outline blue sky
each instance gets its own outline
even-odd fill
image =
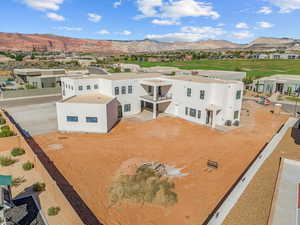
[[[147,38],[160,41],[194,41],[210,39],[222,39],[240,43],[246,43],[258,37],[283,37],[300,38],[300,0],[250,0],[246,1],[238,0],[2,0],[0,19],[0,32],[39,33],[48,33],[72,37],[111,40],[139,40]]]

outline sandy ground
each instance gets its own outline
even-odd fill
[[[280,163],[280,157],[282,157],[294,160],[300,161],[300,145],[296,145],[293,138],[291,136],[291,130],[290,128],[284,137],[270,157],[267,159],[261,168],[255,176],[239,200],[225,220],[223,225],[237,225],[235,224],[244,225],[254,224],[257,225],[267,225],[271,207],[271,205],[273,196]]]
[[[47,216],[47,209],[53,206],[57,206],[55,202],[49,192],[45,191],[41,193],[34,193],[32,190],[32,185],[37,182],[43,182],[43,181],[38,173],[35,169],[28,171],[24,171],[22,167],[24,163],[29,161],[29,158],[25,155],[13,158],[19,161],[14,164],[7,167],[0,167],[0,175],[10,175],[14,178],[23,178],[25,182],[16,187],[12,187],[12,192],[13,198],[17,198],[24,197],[29,195],[33,195],[36,201],[39,205],[39,207],[43,209],[43,213],[47,220],[50,225],[65,225],[63,214],[59,214],[56,216]],[[10,151],[1,151],[0,155],[5,156],[10,156]]]
[[[197,225],[201,224],[257,153],[286,120],[287,116],[270,114],[271,107],[254,107],[252,102],[245,106],[252,109],[249,115],[242,115],[246,122],[242,127],[225,133],[201,126],[176,118],[161,118],[143,123],[127,122],[121,122],[108,134],[99,135],[93,134],[66,134],[54,133],[36,136],[35,139],[100,220],[106,225]],[[189,174],[188,176],[174,179],[175,185],[175,191],[178,195],[178,203],[170,207],[146,204],[142,205],[125,202],[113,206],[109,205],[108,196],[108,188],[121,168],[131,160],[135,162],[140,161],[157,161],[185,169],[181,172]],[[207,170],[207,159],[219,162],[219,170]]]

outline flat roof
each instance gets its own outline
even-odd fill
[[[62,103],[75,103],[92,104],[106,104],[110,102],[115,98],[113,97],[112,97],[100,94],[96,93],[98,94],[88,94],[76,96],[72,97],[62,101]]]
[[[102,75],[92,74],[88,76],[85,76],[73,78],[70,79],[93,79],[97,78],[111,80],[120,80],[135,79],[152,78],[157,78],[162,76],[162,74],[160,73],[135,73],[132,72],[128,73],[114,73],[107,75]]]
[[[65,71],[65,69],[44,69],[30,68],[27,68],[23,69],[14,69],[14,71],[25,72],[38,72],[42,71],[40,72],[47,71]]]
[[[274,75],[267,77],[265,77],[257,80],[300,80],[300,75],[294,75],[286,74],[288,75],[276,74],[278,75]]]
[[[275,192],[273,200],[272,207],[269,224],[272,225],[284,225],[282,224],[296,225],[297,213],[298,208],[299,210],[299,191],[300,175],[299,177],[300,171],[300,162],[298,161],[290,160],[286,159],[282,159]]]
[[[224,80],[209,78],[205,78],[200,76],[186,75],[176,75],[174,76],[165,76],[165,78],[173,80],[187,81],[201,83],[210,83],[227,84],[233,84],[240,83],[242,82],[230,80]]]

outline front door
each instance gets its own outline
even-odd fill
[[[283,83],[276,83],[276,92],[283,93],[283,89],[284,85]]]
[[[206,124],[209,125],[211,124],[211,111],[207,111],[206,120]]]
[[[119,105],[118,108],[118,118],[122,118],[123,117],[122,106],[123,105]]]

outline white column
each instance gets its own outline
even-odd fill
[[[212,112],[212,119],[211,117],[212,121],[212,128],[215,128],[216,126],[216,112],[214,109]]]
[[[157,88],[158,87],[154,86],[154,95],[153,93],[154,97],[154,101],[157,101]]]
[[[157,104],[155,103],[153,103],[153,119],[156,119],[157,115]]]

